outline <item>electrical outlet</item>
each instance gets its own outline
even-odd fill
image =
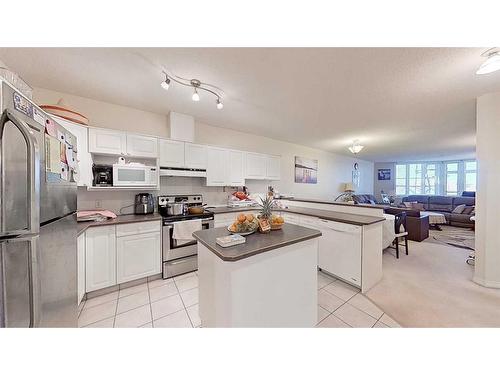
[[[101,208],[101,200],[96,200],[95,203],[95,208]]]

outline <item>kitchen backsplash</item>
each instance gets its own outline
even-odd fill
[[[88,191],[84,188],[78,188],[78,210],[104,209],[108,209],[118,214],[122,214],[133,213],[133,206],[135,195],[141,192],[151,192],[155,197],[156,202],[156,195],[163,195],[202,194],[204,202],[211,206],[218,206],[227,204],[227,196],[236,190],[234,188],[214,187],[205,186],[206,181],[204,178],[182,177],[161,177],[160,184],[160,191],[121,191],[117,190],[107,191]],[[264,181],[253,181],[246,184],[251,193],[265,193],[267,190],[268,182]],[[101,207],[96,207],[96,200],[97,204]]]

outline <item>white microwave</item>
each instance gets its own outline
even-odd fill
[[[113,164],[113,186],[120,186],[124,187],[128,186],[133,187],[133,186],[144,187],[156,187],[158,182],[158,168],[155,166],[133,165],[127,164]]]

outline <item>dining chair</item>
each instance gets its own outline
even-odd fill
[[[399,243],[401,238],[404,238],[405,247],[406,251],[406,255],[408,255],[408,233],[406,227],[406,212],[403,211],[395,215],[395,238],[394,240],[396,252],[396,258],[400,259],[399,258]]]

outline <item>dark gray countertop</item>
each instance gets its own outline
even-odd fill
[[[246,243],[225,248],[216,244],[216,238],[231,234],[226,228],[216,228],[194,232],[192,237],[194,237],[222,260],[231,262],[236,261],[279,248],[308,240],[322,236],[320,231],[292,224],[285,223],[281,230],[273,231],[267,234],[256,233],[246,236]]]
[[[140,215],[131,214],[118,216],[116,219],[110,219],[106,221],[98,222],[80,222],[77,224],[77,228],[78,236],[90,227],[100,226],[105,225],[111,225],[132,223],[139,222],[161,220],[161,215],[157,213],[152,214]]]
[[[328,220],[350,224],[363,226],[364,225],[370,225],[379,222],[384,221],[385,217],[377,217],[365,215],[352,214],[332,211],[299,207],[291,207],[284,209],[276,209],[275,212],[286,212],[299,214],[308,216],[317,217],[321,219]],[[234,208],[226,207],[220,207],[207,209],[216,214],[239,212],[244,211],[259,210],[259,206],[255,207]]]
[[[350,203],[344,202],[340,202],[332,200],[322,200],[318,199],[302,198],[276,198],[279,200],[286,200],[302,202],[314,203],[323,204],[339,205],[344,206],[365,207],[366,208],[382,209],[387,207],[387,206],[376,204],[356,204],[354,205]]]

